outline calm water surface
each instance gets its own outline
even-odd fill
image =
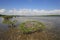
[[[17,24],[16,22],[17,26],[21,23],[25,21],[32,21],[33,20],[42,22],[45,26],[49,29],[53,28],[60,29],[60,17],[15,17],[17,18],[12,18],[12,20],[17,20]],[[0,17],[0,29],[7,29],[8,27],[8,25],[6,24],[1,23],[3,22],[3,19],[4,18]]]

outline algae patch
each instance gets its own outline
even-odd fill
[[[26,33],[38,31],[43,31],[45,29],[45,25],[43,23],[36,21],[28,21],[21,23],[19,26],[19,28],[22,33]]]

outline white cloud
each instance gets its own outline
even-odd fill
[[[60,10],[56,9],[58,10],[44,10],[32,9],[18,9],[20,10],[12,9],[12,10],[0,9],[0,14],[11,15],[60,15]]]
[[[0,9],[0,13],[1,13],[5,12],[5,9]]]

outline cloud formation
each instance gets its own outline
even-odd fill
[[[32,9],[21,9],[17,10],[17,9],[8,10],[4,9],[0,9],[0,14],[9,15],[60,15],[60,10],[56,9],[58,10],[44,10]]]
[[[0,13],[1,13],[5,12],[5,9],[0,9]]]

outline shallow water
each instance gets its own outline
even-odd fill
[[[57,27],[59,30],[60,26],[60,17],[15,17],[17,18],[12,18],[12,20],[17,20],[17,23],[16,24],[18,25],[23,22],[26,21],[30,21],[34,20],[35,21],[39,21],[43,23],[43,25],[44,23],[46,27],[50,29],[50,28]],[[0,17],[0,28],[4,29],[8,28],[8,25],[6,24],[1,23],[3,22],[3,19],[4,18]]]
[[[27,33],[26,38],[30,35],[29,39],[33,39],[34,38],[34,40],[35,40],[35,35],[36,35],[36,39],[38,40],[39,39],[40,40],[40,39],[43,39],[44,40],[46,39],[47,40],[48,39],[48,40],[60,40],[60,17],[16,17],[16,18],[13,18],[11,19],[11,22],[12,20],[17,20],[17,22],[15,23],[17,27],[21,23],[26,21],[32,21],[33,19],[34,21],[39,21],[39,22],[42,22],[46,27],[47,28],[47,32],[46,33],[45,32],[43,33],[44,32],[34,33],[34,34],[30,34],[28,35]],[[2,34],[2,37],[0,33],[0,37],[2,39],[5,40],[5,39],[8,40],[8,39],[15,40],[21,35],[18,35],[20,33],[16,34],[18,31],[10,30],[11,32],[7,31],[7,29],[9,29],[8,24],[5,24],[3,22],[4,19],[2,17],[0,17],[0,30],[2,29],[3,31],[7,31],[7,33],[5,34],[5,33]],[[25,38],[24,33],[23,35],[22,38],[19,38],[19,40],[21,39],[21,40],[25,40],[25,39],[22,39]],[[9,38],[8,38],[8,35],[10,35]],[[15,36],[18,35],[18,37]],[[12,39],[10,38],[12,36]],[[0,31],[1,33],[2,31]],[[13,37],[15,37],[14,39]],[[8,35],[5,35],[8,34]],[[15,34],[13,35],[13,34]],[[39,35],[41,35],[39,36]],[[47,36],[47,35],[49,35]],[[16,33],[15,33],[16,32]],[[41,38],[42,37],[42,38]],[[16,39],[15,39],[16,38]]]

